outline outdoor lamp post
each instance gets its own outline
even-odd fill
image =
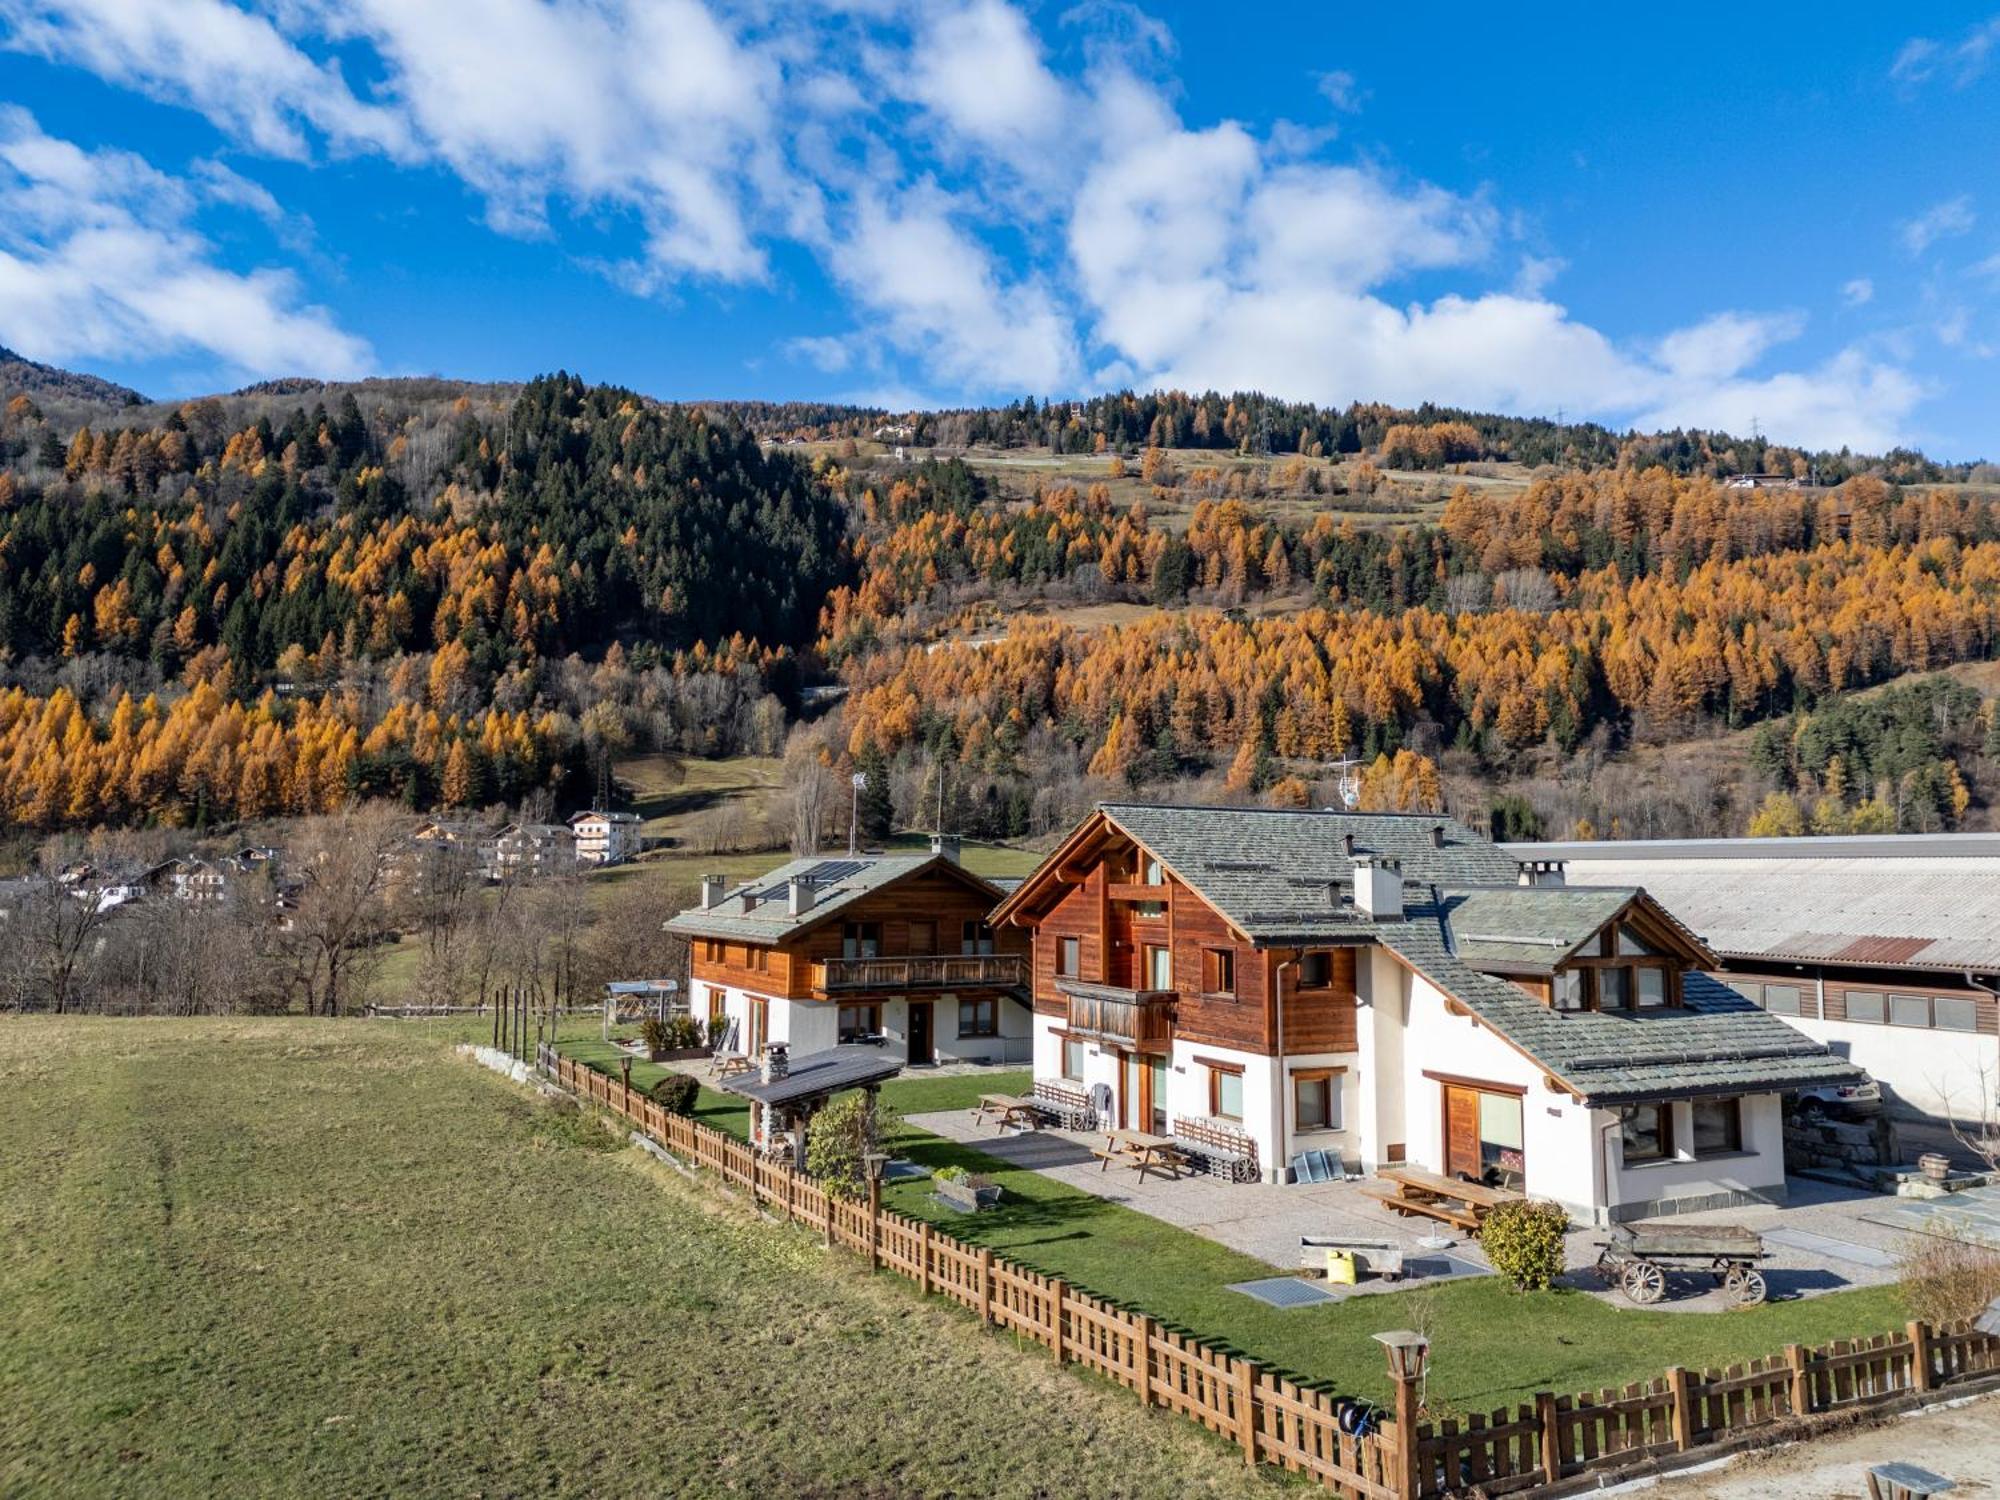
[[[1418,1478],[1416,1428],[1418,1408],[1418,1389],[1427,1365],[1428,1341],[1424,1335],[1411,1330],[1397,1330],[1373,1335],[1374,1340],[1384,1347],[1390,1375],[1394,1383],[1396,1439],[1403,1480],[1402,1494],[1416,1495]]]

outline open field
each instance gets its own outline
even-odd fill
[[[24,1019],[0,1025],[0,1407],[0,1494],[79,1496],[921,1494],[1233,1495],[1272,1492],[1225,1444],[1053,1365],[794,1231],[765,1223],[445,1050],[449,1027],[298,1020],[188,1021]]]
[[[1374,1332],[1416,1325],[1431,1330],[1434,1353],[1428,1399],[1447,1410],[1482,1413],[1551,1390],[1565,1392],[1650,1378],[1674,1362],[1698,1369],[1777,1351],[1790,1341],[1811,1344],[1899,1327],[1905,1318],[1894,1287],[1866,1289],[1711,1316],[1619,1309],[1578,1291],[1518,1296],[1492,1277],[1302,1309],[1278,1310],[1226,1289],[1229,1284],[1275,1274],[1267,1264],[1189,1231],[905,1124],[894,1149],[927,1168],[958,1165],[987,1174],[1006,1189],[1000,1207],[971,1217],[938,1208],[922,1180],[890,1185],[885,1205],[1117,1303],[1151,1312],[1173,1326],[1334,1390],[1388,1400],[1390,1393]],[[973,1106],[981,1093],[1026,1091],[1025,1071],[937,1078],[907,1076],[882,1088],[882,1098],[902,1115]],[[565,1045],[566,1052],[616,1075],[593,1048]]]

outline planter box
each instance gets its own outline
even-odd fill
[[[999,1185],[976,1185],[970,1182],[958,1182],[933,1178],[933,1187],[937,1196],[947,1204],[964,1212],[974,1212],[997,1204],[1003,1191]]]

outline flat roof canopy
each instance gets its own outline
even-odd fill
[[[787,1076],[765,1083],[760,1072],[754,1071],[719,1080],[717,1088],[769,1106],[788,1105],[850,1089],[872,1085],[900,1074],[904,1064],[878,1045],[844,1044],[827,1050],[791,1057]]]

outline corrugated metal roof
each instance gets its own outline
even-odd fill
[[[2000,970],[2000,857],[1982,854],[1837,857],[1666,856],[1628,844],[1512,846],[1518,851],[1562,848],[1566,854],[1523,856],[1565,858],[1572,885],[1642,886],[1726,956],[1889,965],[1939,971]],[[1801,841],[1726,841],[1773,844]]]
[[[1947,833],[1924,835],[1907,834],[1691,839],[1570,841],[1508,843],[1502,846],[1519,859],[1561,860],[1574,859],[1609,860],[1752,859],[1795,858],[1819,859],[1946,858],[1955,860],[1978,858],[2000,861],[2000,833]]]

